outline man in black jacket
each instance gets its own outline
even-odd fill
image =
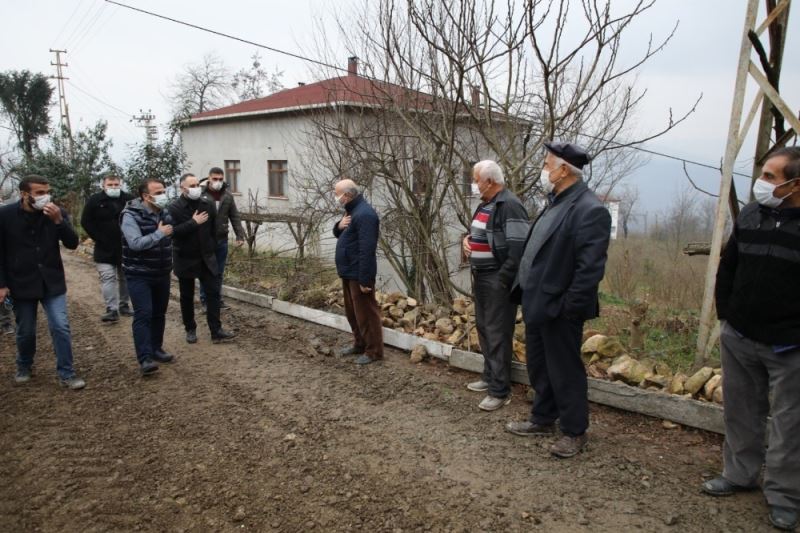
[[[337,272],[343,283],[345,312],[353,334],[353,345],[339,351],[339,355],[357,355],[356,364],[365,365],[383,359],[383,344],[381,315],[375,296],[375,283],[377,272],[377,260],[376,255],[379,232],[379,219],[376,212],[359,191],[355,183],[350,178],[336,182],[334,192],[338,203],[345,208],[346,215],[333,226],[333,233],[337,240],[335,258]]]
[[[57,371],[61,384],[73,390],[82,389],[86,383],[74,373],[70,328],[67,313],[65,273],[60,253],[60,242],[70,249],[76,249],[80,240],[70,223],[66,212],[51,202],[49,181],[42,176],[31,175],[22,179],[19,186],[21,201],[0,207],[0,305],[5,303],[6,298],[12,297],[16,317],[17,371],[15,379],[18,384],[30,381],[36,350],[36,321],[37,308],[40,303],[45,310],[56,356]]]
[[[233,333],[222,328],[220,317],[220,295],[216,279],[217,271],[215,227],[216,212],[213,204],[203,194],[198,178],[192,174],[188,173],[182,176],[180,182],[181,196],[171,203],[169,209],[174,225],[173,247],[175,275],[179,278],[180,299],[182,318],[186,332],[186,342],[197,343],[194,301],[195,279],[199,279],[200,283],[205,289],[207,297],[207,321],[213,342],[217,343],[235,337]]]
[[[529,227],[527,212],[518,198],[506,188],[503,171],[495,161],[487,160],[475,164],[473,171],[473,193],[479,195],[481,200],[473,216],[469,234],[464,238],[463,247],[465,255],[469,256],[472,274],[476,319],[480,345],[484,358],[484,369],[481,379],[466,385],[469,390],[488,393],[478,405],[481,410],[494,411],[509,403],[511,398],[510,372],[513,353],[513,339],[517,306],[509,297],[510,288],[515,278]]]
[[[772,524],[781,529],[792,530],[797,526],[800,506],[800,351],[800,200],[800,147],[777,149],[764,163],[761,176],[752,186],[756,200],[742,209],[721,257],[716,284],[716,309],[721,322],[720,340],[723,375],[725,438],[723,453],[724,465],[723,474],[702,484],[703,491],[714,496],[726,496],[738,491],[755,490],[764,466],[763,490]],[[768,446],[764,446],[767,422],[770,426]]]
[[[215,252],[218,268],[217,281],[220,292],[222,287],[228,252],[229,227],[234,230],[236,247],[240,247],[244,244],[245,236],[240,215],[233,196],[228,189],[223,170],[217,166],[210,169],[208,179],[201,181],[201,186],[205,185],[205,192],[210,200],[214,203],[216,211],[216,224],[215,233],[217,244]],[[206,305],[206,293],[201,284],[200,293],[201,304]],[[221,308],[227,308],[221,296],[220,303]]]
[[[102,322],[117,322],[120,314],[127,316],[133,315],[128,303],[129,298],[127,286],[121,266],[122,255],[121,232],[119,224],[119,216],[128,201],[134,198],[129,194],[121,190],[120,177],[113,175],[104,176],[101,191],[90,196],[85,205],[81,219],[81,225],[94,242],[93,256],[100,279],[102,295],[105,301],[106,311],[101,317]]]
[[[544,144],[547,150],[540,179],[541,186],[548,197],[548,204],[533,224],[521,260],[514,291],[520,290],[526,333],[526,355],[529,381],[536,392],[529,421],[507,423],[508,432],[523,436],[555,435],[555,421],[559,421],[562,437],[551,446],[550,452],[557,457],[572,457],[581,451],[587,441],[588,417],[588,386],[586,373],[580,354],[583,322],[599,315],[598,286],[603,277],[610,237],[611,215],[582,179],[584,166],[590,159],[584,148],[570,143],[553,142]]]

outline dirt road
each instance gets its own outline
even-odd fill
[[[753,493],[716,501],[699,493],[699,482],[719,469],[720,437],[691,430],[662,428],[659,421],[592,405],[589,450],[570,461],[551,458],[546,449],[551,440],[523,439],[503,432],[504,421],[525,417],[529,407],[520,388],[510,406],[494,414],[481,413],[476,406],[481,397],[463,387],[474,375],[450,370],[441,363],[409,364],[406,354],[388,349],[386,363],[358,369],[351,360],[314,355],[307,345],[311,336],[331,345],[346,343],[347,335],[242,304],[224,312],[223,322],[239,333],[234,343],[213,346],[206,331],[193,347],[184,343],[177,302],[170,302],[166,346],[178,359],[150,380],[138,377],[128,318],[115,325],[100,324],[101,300],[93,265],[81,256],[65,254],[76,365],[89,384],[83,392],[62,391],[55,381],[52,349],[40,319],[40,347],[33,380],[23,387],[13,384],[13,338],[0,336],[0,530],[5,531],[393,531],[769,531],[762,496]]]

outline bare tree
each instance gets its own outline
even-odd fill
[[[623,232],[623,237],[627,239],[629,232],[629,225],[634,217],[633,212],[636,205],[639,199],[639,192],[638,188],[629,184],[626,184],[621,187],[621,190],[618,196],[619,200],[619,211],[620,221]]]
[[[641,161],[629,146],[660,136],[680,123],[694,108],[675,120],[670,112],[662,129],[635,138],[630,124],[645,93],[634,86],[631,74],[667,44],[675,28],[659,41],[646,43],[637,59],[620,65],[619,54],[626,31],[656,0],[638,2],[624,14],[612,11],[610,1],[529,0],[521,6],[513,0],[477,2],[465,0],[382,0],[365,3],[358,13],[340,17],[339,28],[348,50],[361,57],[362,76],[344,76],[329,82],[332,101],[348,101],[316,115],[313,154],[327,160],[328,172],[363,177],[385,220],[381,250],[411,294],[421,299],[449,300],[456,290],[450,275],[457,269],[458,239],[453,236],[468,229],[474,203],[468,195],[469,169],[474,162],[491,156],[504,167],[508,186],[536,210],[541,196],[537,179],[543,158],[542,144],[554,138],[583,144],[595,157],[586,179],[591,188],[610,193]]]
[[[173,83],[170,99],[173,109],[174,116],[178,119],[184,119],[193,114],[221,107],[233,102],[233,92],[231,86],[231,74],[221,58],[212,52],[203,56],[201,62],[187,65],[182,73],[177,76]]]
[[[231,86],[235,92],[238,99],[242,101],[259,98],[282,89],[283,85],[281,79],[283,75],[283,71],[268,72],[262,66],[261,58],[258,52],[255,52],[251,58],[252,63],[249,69],[242,69],[233,75]]]

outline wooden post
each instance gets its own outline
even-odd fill
[[[709,259],[706,272],[704,294],[701,310],[695,362],[696,366],[702,364],[707,357],[706,349],[714,321],[713,312],[714,291],[717,271],[719,264],[726,220],[728,215],[728,205],[734,165],[740,143],[740,132],[752,45],[747,33],[754,28],[758,9],[758,0],[748,0],[741,40],[740,51],[726,149],[723,161],[720,190],[717,205],[716,215]]]

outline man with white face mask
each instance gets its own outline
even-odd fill
[[[518,198],[506,188],[503,171],[495,161],[485,160],[474,165],[473,172],[473,190],[481,200],[473,215],[470,232],[464,239],[462,245],[465,255],[469,257],[472,276],[477,328],[481,350],[484,357],[484,369],[480,380],[467,384],[469,390],[487,393],[478,406],[483,411],[496,411],[511,401],[510,373],[513,350],[513,339],[517,305],[509,296],[511,286],[516,274],[529,226],[527,212]]]
[[[20,201],[0,207],[0,306],[9,297],[13,298],[13,307],[16,317],[17,372],[14,380],[20,384],[30,382],[36,349],[37,308],[41,304],[45,311],[56,357],[57,371],[61,384],[73,390],[82,389],[86,383],[73,371],[73,356],[70,327],[67,312],[65,273],[60,253],[60,244],[71,250],[77,249],[79,238],[70,223],[66,212],[51,202],[49,181],[41,176],[31,175],[22,179],[19,185]]]
[[[174,225],[173,245],[174,257],[174,271],[179,280],[181,313],[186,333],[186,342],[192,344],[197,342],[194,302],[195,280],[199,280],[207,295],[206,317],[213,343],[220,342],[234,337],[233,333],[223,329],[220,320],[220,296],[217,282],[218,266],[215,253],[217,245],[216,238],[216,210],[213,203],[203,192],[195,175],[188,173],[182,176],[180,180],[181,196],[168,206]]]
[[[205,191],[210,200],[214,202],[217,214],[215,231],[217,242],[217,247],[215,253],[218,267],[217,282],[220,292],[221,290],[228,253],[229,227],[233,229],[235,236],[235,247],[240,247],[244,244],[245,236],[240,215],[233,196],[228,189],[223,170],[217,166],[210,169],[208,178],[200,185],[205,185]],[[201,303],[205,306],[207,298],[204,290],[201,285],[200,294]],[[227,307],[221,297],[221,308],[226,309]]]
[[[793,530],[797,525],[800,506],[800,449],[797,444],[800,430],[800,283],[797,276],[800,271],[800,147],[776,149],[764,163],[761,176],[752,186],[756,200],[742,209],[721,257],[716,284],[716,306],[721,325],[720,343],[723,373],[725,440],[723,451],[724,467],[721,476],[702,483],[702,490],[715,496],[727,496],[736,492],[758,489],[758,480],[765,465],[762,489],[769,508],[769,519],[779,529]],[[769,416],[769,443],[764,446]]]
[[[598,286],[603,277],[610,237],[611,215],[582,179],[584,166],[589,163],[590,157],[582,147],[571,143],[551,142],[543,144],[547,150],[540,181],[547,198],[547,205],[534,223],[525,246],[513,292],[520,295],[526,327],[526,352],[529,380],[536,393],[529,420],[506,424],[507,431],[520,436],[554,436],[557,419],[563,436],[550,447],[551,454],[563,458],[572,457],[581,451],[587,442],[588,416],[588,386],[585,368],[580,357],[583,323],[599,315]]]
[[[128,303],[129,298],[126,281],[121,266],[122,255],[121,232],[119,223],[120,215],[127,202],[133,199],[131,195],[121,189],[121,179],[113,174],[103,178],[101,191],[89,197],[84,207],[81,218],[81,225],[94,242],[93,256],[100,279],[102,295],[105,301],[106,312],[100,317],[103,322],[116,323],[120,315],[127,316],[133,315]]]

